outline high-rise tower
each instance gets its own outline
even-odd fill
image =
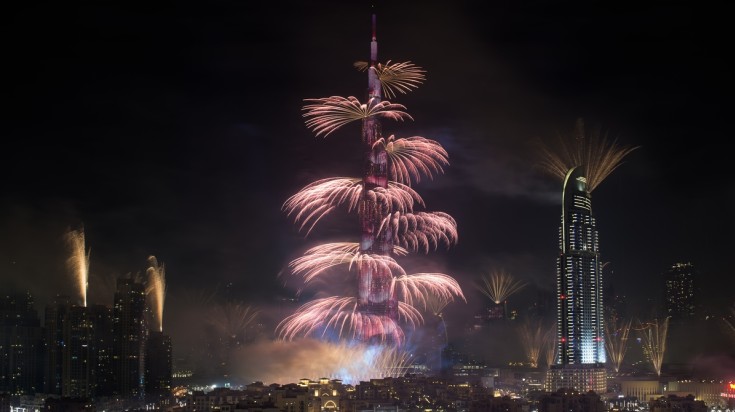
[[[581,391],[605,392],[607,388],[605,364],[606,360],[604,326],[603,283],[598,234],[592,210],[591,192],[617,167],[622,159],[633,148],[621,148],[596,135],[586,137],[583,124],[580,119],[573,143],[567,143],[558,153],[545,149],[544,168],[561,179],[563,183],[561,224],[559,231],[559,255],[557,261],[557,338],[555,343],[557,351],[555,364],[550,367],[547,376],[547,389],[553,391],[562,388],[571,388]]]
[[[113,320],[114,343],[113,348],[113,367],[115,375],[116,392],[120,396],[143,400],[144,390],[145,328],[145,319],[146,297],[144,285],[135,279],[129,278],[118,278],[117,283],[117,290],[114,297]]]
[[[667,315],[672,317],[674,320],[693,316],[695,313],[695,285],[696,271],[694,266],[690,263],[675,263],[665,274],[665,303]]]

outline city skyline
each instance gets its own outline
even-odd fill
[[[351,62],[368,58],[370,7],[328,3],[279,11],[266,7],[215,3],[202,12],[186,2],[176,8],[141,10],[99,5],[73,11],[53,5],[14,11],[10,29],[20,36],[8,47],[14,75],[10,95],[14,102],[7,134],[13,145],[3,166],[9,181],[0,216],[3,285],[30,289],[39,304],[50,303],[57,291],[75,297],[73,282],[64,265],[67,257],[62,238],[67,229],[84,226],[89,257],[89,304],[112,302],[113,276],[145,271],[147,256],[154,255],[166,263],[169,292],[163,318],[176,350],[188,294],[203,290],[264,308],[263,320],[278,320],[278,299],[293,297],[295,290],[281,284],[278,275],[303,251],[323,240],[336,241],[358,225],[355,219],[341,215],[307,238],[295,230],[280,206],[294,191],[319,178],[360,173],[359,147],[343,137],[359,133],[359,127],[347,128],[328,139],[314,138],[302,122],[300,110],[306,97],[361,92],[365,76],[351,69]],[[509,300],[530,303],[536,290],[553,291],[560,198],[556,182],[539,172],[532,144],[537,138],[551,143],[558,134],[572,133],[577,117],[628,144],[639,146],[594,196],[604,262],[610,262],[605,275],[618,293],[629,296],[629,309],[646,319],[663,289],[663,273],[677,261],[695,264],[709,311],[726,310],[735,299],[728,253],[733,247],[733,186],[723,151],[711,137],[726,134],[723,123],[711,120],[722,113],[721,58],[696,44],[710,35],[717,41],[716,24],[700,31],[697,11],[681,5],[648,5],[631,14],[622,6],[605,9],[582,5],[492,6],[488,15],[463,5],[387,6],[377,8],[382,57],[396,61],[410,60],[427,69],[427,83],[401,100],[415,119],[387,131],[435,138],[448,150],[450,166],[443,175],[415,186],[432,209],[445,211],[456,218],[460,235],[457,247],[409,262],[416,268],[453,273],[468,296],[468,303],[454,303],[446,309],[449,333],[455,338],[462,336],[459,320],[488,303],[470,286],[491,269],[505,269],[529,285]],[[70,18],[63,24],[55,19],[59,14]]]

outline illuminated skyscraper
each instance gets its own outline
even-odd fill
[[[559,235],[560,253],[557,262],[557,354],[556,364],[550,372],[552,390],[564,387],[572,387],[580,391],[593,390],[598,393],[606,392],[606,375],[604,367],[606,359],[603,332],[603,305],[602,274],[598,238],[595,219],[592,213],[591,196],[587,186],[587,181],[582,168],[577,167],[569,170],[564,182],[562,205],[562,217]]]
[[[693,316],[695,312],[695,281],[696,273],[694,265],[690,263],[675,263],[665,274],[665,303],[668,316],[677,319]]]
[[[146,304],[145,288],[143,284],[131,278],[118,278],[117,283],[117,290],[114,297],[113,320],[114,343],[113,350],[113,367],[115,375],[116,393],[123,397],[143,400],[144,389],[145,327],[144,319]]]

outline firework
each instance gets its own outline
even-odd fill
[[[723,317],[723,321],[725,325],[727,331],[729,335],[735,343],[735,306],[734,306],[730,308],[730,313],[729,317],[727,316]]]
[[[646,323],[638,322],[639,326],[637,329],[642,339],[644,352],[648,355],[652,366],[659,377],[661,373],[661,368],[666,348],[666,342],[669,320],[667,316],[662,322],[657,319]]]
[[[375,71],[381,83],[383,94],[389,99],[395,97],[397,92],[404,94],[418,87],[425,79],[425,71],[421,68],[410,62],[392,63],[389,61],[384,64],[378,63],[371,67],[368,62],[360,61],[354,63],[354,67],[361,71],[371,69]]]
[[[147,270],[148,280],[146,290],[146,294],[149,299],[150,305],[153,309],[158,329],[161,333],[163,330],[163,313],[165,300],[166,290],[165,270],[163,264],[159,264],[155,256],[149,256],[148,260],[149,266]]]
[[[330,330],[335,332],[339,338],[348,338],[352,340],[363,340],[367,337],[377,336],[383,340],[389,338],[398,343],[403,342],[404,334],[397,322],[390,317],[368,313],[359,310],[358,299],[353,297],[329,297],[308,302],[297,309],[295,313],[282,321],[277,328],[280,339],[291,340],[301,335],[305,336],[314,335],[325,337]],[[422,323],[423,318],[418,310],[409,304],[398,302],[398,317],[414,327]]]
[[[618,373],[624,357],[627,350],[627,341],[632,322],[632,320],[625,321],[613,316],[609,321],[605,323],[605,342],[608,355],[615,371]]]
[[[338,96],[333,96],[324,98],[304,99],[308,103],[303,108],[307,126],[315,132],[316,136],[323,134],[327,136],[341,127],[353,121],[377,117],[382,117],[396,120],[413,119],[405,110],[405,106],[372,98],[365,104],[361,103],[357,98],[350,96],[346,98]]]
[[[390,175],[393,180],[410,185],[412,179],[419,183],[422,174],[432,179],[434,174],[443,173],[443,166],[448,166],[448,153],[438,142],[418,136],[396,139],[393,134],[387,138],[379,138],[372,147],[380,146],[391,160],[390,169]]]
[[[542,326],[540,322],[533,322],[528,320],[519,325],[518,332],[528,363],[533,368],[538,367],[538,360],[540,356],[541,350],[545,340],[546,335],[543,330]]]
[[[346,124],[362,120],[362,140],[365,159],[362,178],[337,177],[320,180],[308,185],[285,201],[283,209],[308,235],[319,221],[340,206],[358,213],[361,232],[359,243],[332,243],[309,249],[303,256],[292,261],[290,267],[293,274],[301,276],[306,285],[340,265],[357,272],[357,296],[323,298],[306,303],[279,324],[276,331],[281,339],[290,340],[301,335],[334,336],[364,342],[403,343],[404,335],[400,321],[414,327],[424,321],[416,306],[428,306],[427,296],[431,294],[446,300],[464,297],[458,283],[448,275],[437,273],[407,274],[393,256],[403,256],[410,251],[429,251],[443,244],[448,247],[457,242],[457,224],[449,215],[439,212],[414,212],[415,207],[424,205],[423,199],[410,186],[412,182],[419,182],[422,175],[432,178],[448,165],[448,155],[438,142],[418,136],[397,139],[393,135],[383,138],[381,121],[385,118],[401,121],[411,118],[403,105],[382,100],[381,89],[388,98],[414,89],[425,79],[424,71],[410,62],[380,65],[377,61],[377,44],[374,26],[370,64],[357,65],[368,72],[368,96],[366,104],[351,96],[346,98],[335,96],[306,100],[303,116],[307,127],[318,136],[327,136]]]
[[[311,183],[289,198],[283,205],[283,210],[297,222],[302,230],[308,225],[307,235],[319,220],[341,205],[347,205],[347,211],[364,211],[367,203],[373,204],[388,212],[394,211],[409,212],[413,210],[414,204],[424,205],[423,200],[412,188],[399,182],[390,182],[386,188],[378,187],[368,190],[364,190],[363,182],[357,178],[336,177],[324,179]]]
[[[483,285],[475,285],[484,295],[491,299],[494,303],[499,304],[506,301],[510,296],[525,287],[526,283],[520,281],[516,281],[513,276],[503,271],[495,271],[487,275],[482,277]]]
[[[67,266],[75,278],[83,306],[87,307],[87,294],[89,270],[89,261],[90,251],[85,251],[85,235],[83,229],[78,230],[71,230],[66,233],[65,239],[70,250],[70,255],[67,260]]]
[[[556,358],[558,347],[556,343],[556,323],[553,323],[550,327],[546,332],[544,336],[544,342],[545,358],[547,366],[551,366],[556,360]]]
[[[615,140],[610,141],[607,137],[598,133],[587,134],[584,129],[583,121],[578,119],[574,135],[560,138],[560,146],[556,151],[543,144],[540,145],[542,159],[540,163],[543,170],[552,175],[564,180],[570,170],[579,167],[583,167],[587,183],[588,192],[592,192],[603,181],[621,164],[623,158],[638,147],[619,146]]]
[[[213,326],[220,335],[228,340],[232,340],[241,343],[247,335],[247,330],[254,322],[259,312],[251,306],[238,303],[226,303],[217,305],[212,308],[207,320],[209,324]]]
[[[457,243],[458,237],[456,221],[448,214],[441,212],[428,212],[408,213],[395,212],[388,215],[382,222],[378,233],[389,228],[393,236],[393,242],[413,251],[423,250],[426,254],[431,249],[436,250],[441,242],[447,247]]]

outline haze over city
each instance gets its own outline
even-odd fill
[[[329,216],[307,236],[283,210],[284,201],[309,183],[327,177],[360,175],[363,163],[358,122],[319,138],[303,124],[303,99],[338,95],[364,97],[367,77],[351,64],[369,58],[370,16],[376,12],[381,61],[411,61],[426,70],[426,81],[416,91],[395,98],[414,119],[383,124],[385,134],[433,138],[447,150],[449,163],[442,173],[414,184],[429,209],[449,213],[457,223],[458,244],[401,260],[413,272],[443,272],[455,278],[467,298],[449,303],[444,313],[448,343],[492,365],[524,360],[514,324],[498,323],[473,331],[472,320],[490,302],[476,287],[483,275],[502,269],[527,284],[507,301],[521,319],[541,302],[553,316],[562,185],[540,169],[539,141],[552,146],[560,135],[573,134],[579,118],[587,128],[634,149],[592,196],[604,270],[604,282],[623,303],[627,317],[649,319],[663,309],[664,273],[676,263],[692,263],[696,269],[697,319],[671,334],[668,364],[698,365],[701,373],[726,377],[735,375],[735,342],[731,336],[735,283],[730,256],[735,244],[735,189],[728,161],[725,104],[725,28],[721,12],[707,12],[708,24],[702,22],[704,11],[688,3],[607,4],[569,3],[458,4],[378,3],[374,6],[324,2],[286,6],[228,2],[180,3],[140,7],[128,4],[14,4],[3,41],[10,74],[6,76],[10,109],[6,117],[3,170],[7,180],[0,208],[0,270],[2,291],[30,291],[39,310],[61,293],[80,300],[73,275],[69,273],[67,231],[83,229],[89,254],[89,302],[111,305],[117,276],[146,272],[151,255],[164,265],[168,289],[162,327],[172,338],[175,358],[186,359],[203,350],[196,336],[203,327],[217,327],[217,312],[228,303],[258,312],[248,344],[234,356],[236,380],[264,379],[262,359],[284,358],[284,363],[271,368],[293,368],[298,376],[323,349],[315,342],[303,344],[295,356],[295,345],[274,344],[276,325],[306,300],[343,290],[346,285],[326,282],[305,291],[289,274],[288,264],[312,246],[328,241],[357,241],[360,226],[355,216],[339,212]],[[412,337],[419,348],[424,331],[420,328]]]

